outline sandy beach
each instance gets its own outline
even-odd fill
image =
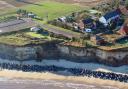
[[[47,80],[55,80],[64,81],[68,81],[81,82],[87,84],[91,84],[101,86],[111,86],[115,87],[119,89],[128,89],[128,83],[124,83],[116,81],[106,80],[94,78],[92,77],[93,78],[83,77],[67,76],[58,75],[56,74],[46,72],[48,73],[42,73],[30,72],[26,72],[11,70],[1,70],[0,73],[0,77],[10,78],[14,79],[12,78],[28,79],[32,79]]]
[[[12,79],[27,79],[34,80],[32,79],[36,80],[35,79],[39,81],[42,80],[51,80],[49,81],[53,80],[58,81],[76,82],[82,84],[80,83],[88,84],[92,85],[99,86],[98,88],[91,88],[88,89],[128,89],[128,83],[125,83],[112,80],[105,80],[97,78],[91,77],[92,78],[88,77],[84,76],[85,77],[81,76],[81,77],[76,76],[72,76],[72,74],[67,74],[67,72],[60,72],[60,73],[58,72],[57,74],[49,72],[44,72],[46,73],[42,72],[43,73],[35,72],[27,72],[12,70],[8,70],[2,69],[0,72],[0,77],[2,77]],[[91,63],[77,63],[64,60],[43,60],[42,62],[28,61],[22,62],[22,64],[31,65],[35,65],[48,66],[53,65],[65,68],[81,68],[85,69],[84,68],[95,71],[112,72],[119,74],[123,74],[127,75],[128,71],[128,66],[115,67],[111,67],[103,65]],[[0,59],[0,63],[9,63],[20,64],[20,62],[18,61],[14,61],[4,60]],[[102,86],[111,86],[116,88],[99,88],[100,86],[101,87]],[[63,88],[66,89],[73,89],[71,88]],[[79,88],[82,89],[87,89],[85,88]],[[0,89],[4,89],[2,88],[0,88]],[[11,88],[14,89],[16,88]],[[25,89],[27,88],[22,88]],[[59,88],[54,88],[57,89]],[[8,84],[7,82],[6,84]],[[64,65],[65,64],[67,65]]]

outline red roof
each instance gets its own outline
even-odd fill
[[[128,24],[126,25],[124,25],[121,29],[120,31],[122,35],[123,34],[128,35]]]

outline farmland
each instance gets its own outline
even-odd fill
[[[32,8],[32,11],[35,12],[35,13],[37,12],[37,14],[42,16],[43,18],[47,13],[50,15],[49,19],[50,17],[50,19],[61,15],[64,15],[70,12],[75,11],[80,9],[80,5],[82,7],[86,7],[84,8],[89,7],[95,5],[100,2],[105,0],[88,0],[90,1],[86,0],[48,0],[50,1],[46,3],[45,1],[47,0],[0,0],[0,16],[2,15],[6,15],[14,13],[16,10],[16,9],[24,7],[26,7],[24,8],[31,11],[30,8]],[[57,15],[58,12],[61,12],[61,14]],[[51,15],[52,15],[54,16],[51,17]],[[37,10],[39,11],[35,11],[36,10]],[[46,5],[47,4],[49,5]],[[40,11],[41,10],[43,11]]]
[[[105,1],[111,1],[109,0],[3,0],[1,1],[6,1],[8,3],[17,7],[24,6],[22,5],[34,4],[41,1],[54,1],[64,3],[71,4],[75,4],[83,6],[91,6],[95,5],[100,2]]]
[[[0,16],[3,15],[13,13],[16,8],[14,8],[16,7],[12,5],[8,3],[7,3],[4,1],[0,1]]]
[[[72,5],[65,4],[56,2],[50,2],[46,1],[48,2],[42,2],[38,5],[28,5],[23,7],[22,9],[24,9],[30,12],[32,12],[36,14],[40,17],[45,18],[48,16],[48,19],[51,20],[58,17],[67,15],[71,13],[71,12],[78,11],[82,9],[80,6]]]

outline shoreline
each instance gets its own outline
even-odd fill
[[[85,77],[71,76],[67,76],[59,75],[48,72],[44,73],[30,72],[25,72],[13,70],[1,70],[0,73],[0,77],[8,78],[12,78],[25,79],[35,79],[39,80],[37,79],[42,80],[50,80],[65,81],[69,81],[80,82],[88,84],[99,85],[99,86],[102,85],[107,86],[111,86],[116,87],[120,89],[128,89],[128,83],[118,82],[119,81],[105,80],[101,79],[92,77],[91,78],[89,77],[83,76]]]
[[[36,62],[35,60],[25,61],[24,61],[21,63],[20,61],[12,60],[11,61],[6,59],[0,59],[0,63],[12,63],[20,65],[20,64],[31,65],[47,66],[51,66],[53,65],[58,67],[69,68],[78,68],[85,69],[93,71],[96,71],[108,73],[110,72],[111,73],[121,74],[124,75],[128,75],[128,69],[127,71],[128,67],[127,65],[126,65],[118,67],[107,66],[102,64],[94,63],[80,63],[69,61],[63,59],[57,60],[53,60],[55,59],[50,60],[44,59],[44,60],[40,62]],[[64,65],[65,64],[67,65]]]

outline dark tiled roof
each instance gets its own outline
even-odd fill
[[[117,8],[117,10],[107,13],[104,15],[104,18],[107,20],[113,17],[115,17],[121,14],[121,13]]]
[[[84,24],[88,24],[93,22],[93,19],[89,18],[88,18],[84,20],[83,21]]]

